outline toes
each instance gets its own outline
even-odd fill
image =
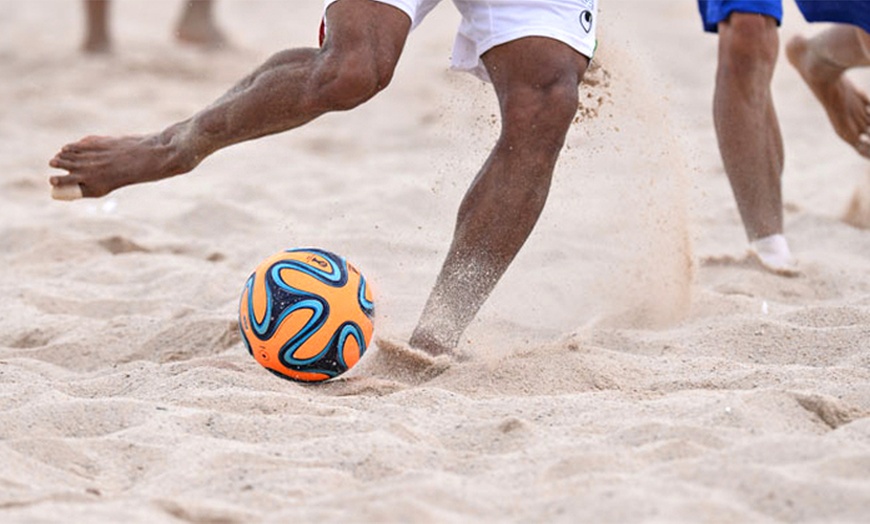
[[[111,141],[111,137],[91,135],[84,138],[75,144],[71,145],[76,146],[83,150],[103,150],[107,148]]]
[[[105,149],[106,141],[107,137],[92,135],[91,136],[87,136],[76,142],[64,145],[61,150],[62,153],[81,154],[93,151]]]
[[[51,167],[70,170],[93,168],[101,163],[105,157],[105,151],[89,150],[91,151],[77,151],[65,148],[59,152],[48,162]]]
[[[54,157],[60,160],[64,160],[70,162],[80,162],[85,159],[90,155],[79,153],[62,151]]]
[[[77,175],[61,175],[59,176],[53,176],[49,177],[49,182],[52,186],[57,187],[68,185],[77,185],[81,182],[81,178]]]
[[[870,158],[870,130],[860,135],[856,144],[856,149],[861,155],[865,157]]]
[[[59,155],[51,159],[49,163],[50,167],[71,171],[75,169],[79,166],[78,162],[72,159],[65,157]]]
[[[50,160],[49,165],[58,168],[69,169],[77,165],[81,156],[81,151],[72,145],[65,146]]]

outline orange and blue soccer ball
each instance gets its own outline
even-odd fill
[[[240,330],[249,352],[266,369],[283,378],[303,382],[320,382],[340,375],[355,365],[364,354],[373,334],[374,304],[371,290],[362,274],[342,257],[322,249],[307,248],[282,251],[263,260],[247,280],[241,295],[239,311]]]

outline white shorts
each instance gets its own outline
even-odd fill
[[[484,80],[490,80],[480,57],[491,48],[523,37],[536,36],[547,37],[563,42],[587,57],[592,58],[596,43],[597,9],[598,0],[452,0],[463,17],[455,39],[451,65],[455,69],[470,72]],[[375,0],[396,7],[408,15],[412,22],[412,29],[418,26],[426,16],[442,0]],[[326,8],[338,0],[324,0]]]

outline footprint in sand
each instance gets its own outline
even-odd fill
[[[210,252],[206,254],[200,252],[200,250],[190,248],[189,246],[172,246],[163,248],[153,249],[144,247],[132,240],[122,236],[116,235],[99,240],[98,244],[109,253],[116,255],[131,253],[169,253],[179,255],[201,258],[209,262],[221,262],[227,259],[225,254],[218,251]]]
[[[103,249],[114,255],[135,252],[150,252],[150,250],[141,246],[130,239],[116,235],[99,240],[98,243]]]
[[[835,429],[858,419],[870,416],[870,412],[845,403],[845,402],[835,398],[817,394],[805,394],[795,393],[793,396],[798,404],[808,412],[820,420],[831,429]]]

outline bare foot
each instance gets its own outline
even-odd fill
[[[106,36],[99,36],[89,35],[82,45],[82,52],[95,55],[105,55],[111,53],[112,48],[110,39]]]
[[[202,49],[211,51],[223,49],[228,46],[228,41],[221,31],[215,26],[211,26],[198,27],[194,28],[190,27],[179,27],[176,31],[175,36],[178,41],[198,47]]]
[[[788,58],[826,110],[828,116],[837,134],[845,141],[851,145],[863,156],[870,158],[870,98],[863,92],[857,89],[844,75],[845,69],[825,59],[814,52],[808,39],[802,36],[795,36],[787,43],[786,50]]]
[[[188,1],[187,6],[176,28],[175,37],[181,42],[199,47],[206,50],[217,50],[225,47],[228,43],[227,39],[214,22],[212,15],[212,2],[208,0],[200,0],[196,1]]]
[[[139,137],[135,136],[118,138],[90,136],[62,148],[49,163],[51,167],[66,170],[69,174],[50,177],[49,182],[55,188],[60,189],[78,184],[84,197],[101,197],[118,188],[133,184],[158,180],[189,171],[198,163],[195,159],[184,159],[171,139],[162,138],[164,134]]]
[[[111,42],[109,26],[109,13],[111,4],[109,0],[85,0],[84,5],[85,10],[86,32],[84,41],[82,45],[82,52],[89,54],[108,54],[111,50]]]

